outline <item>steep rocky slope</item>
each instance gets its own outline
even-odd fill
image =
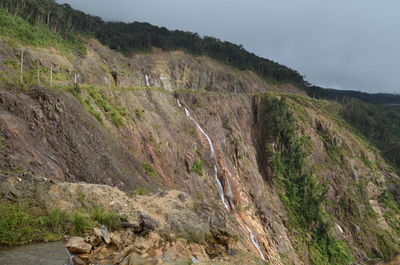
[[[240,219],[244,220],[254,233],[266,258],[274,264],[309,264],[311,255],[302,239],[297,237],[280,196],[283,191],[273,182],[274,175],[270,165],[272,158],[263,156],[261,130],[275,128],[260,128],[260,117],[265,98],[284,96],[295,115],[298,136],[310,136],[311,152],[307,159],[309,166],[313,168],[319,182],[327,188],[324,210],[332,225],[329,232],[349,246],[355,260],[366,262],[367,258],[389,256],[398,250],[398,239],[396,233],[398,215],[380,199],[398,178],[383,161],[378,154],[347,129],[329,113],[324,113],[322,103],[298,96],[251,95],[172,93],[149,89],[127,90],[102,90],[98,92],[102,97],[124,109],[123,124],[118,127],[111,122],[107,115],[91,96],[90,89],[80,91],[80,97],[89,100],[101,116],[103,124],[99,123],[69,92],[34,88],[27,92],[2,90],[1,103],[1,132],[3,136],[2,161],[3,176],[12,176],[24,170],[29,170],[35,175],[63,181],[101,183],[117,187],[128,192],[141,188],[150,189],[178,189],[186,192],[194,198],[194,209],[200,217],[205,214],[202,205],[223,214],[223,218],[230,228],[242,238],[244,246],[255,255],[259,255]],[[210,138],[215,149],[219,171],[218,176],[224,188],[225,194],[235,205],[235,209],[226,210],[220,198],[214,173],[214,163],[207,138],[189,117],[185,116],[184,107],[188,108],[194,118]],[[388,218],[387,213],[392,211],[393,218]],[[228,183],[231,183],[232,192],[230,196]],[[182,105],[178,106],[177,97]]]
[[[131,222],[137,221],[131,211],[140,211],[157,221],[160,229],[149,235],[135,237],[134,246],[148,241],[146,251],[138,252],[146,259],[155,249],[162,258],[174,246],[184,246],[187,259],[194,255],[205,262],[243,263],[248,258],[257,263],[263,255],[269,264],[347,264],[354,262],[365,264],[392,257],[399,252],[399,211],[393,196],[397,194],[399,178],[376,151],[335,114],[340,106],[326,101],[311,100],[290,85],[270,85],[251,73],[239,71],[204,57],[193,57],[182,52],[138,54],[129,59],[90,40],[88,54],[84,57],[62,53],[56,50],[24,47],[26,57],[25,80],[34,83],[35,67],[39,61],[42,86],[0,88],[1,178],[2,200],[16,202],[34,198],[49,210],[55,207],[72,210],[86,204],[115,210]],[[17,59],[22,47],[14,48],[9,43],[0,42],[2,78],[17,83],[18,75]],[[69,84],[76,74],[81,86],[48,88],[50,67],[54,69],[54,85]],[[214,242],[219,235],[212,232],[213,227],[228,229],[232,242]],[[155,246],[165,227],[182,232]],[[181,240],[192,240],[193,233],[203,239],[185,247]],[[216,256],[205,249],[212,244],[220,245]],[[135,195],[131,194],[155,193],[151,195]],[[113,248],[113,258],[119,253]],[[258,258],[249,258],[245,252]],[[104,184],[108,186],[85,184]]]

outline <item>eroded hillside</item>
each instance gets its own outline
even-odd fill
[[[387,258],[397,253],[399,244],[397,235],[398,217],[396,208],[391,208],[393,199],[390,190],[398,179],[377,153],[345,127],[343,122],[335,119],[334,115],[324,111],[327,103],[298,96],[266,94],[254,95],[243,95],[211,93],[175,93],[150,89],[104,89],[84,88],[71,91],[32,88],[27,92],[6,89],[1,92],[2,173],[3,177],[24,176],[25,172],[59,181],[98,183],[117,187],[129,193],[139,190],[176,189],[186,192],[193,198],[192,210],[201,217],[205,206],[220,214],[226,225],[240,237],[244,247],[257,256],[258,252],[240,221],[244,220],[254,233],[267,260],[274,264],[343,264],[352,260],[364,263],[374,258]],[[289,176],[285,168],[278,172],[277,157],[279,153],[285,166],[300,162],[287,157],[287,153],[301,143],[300,152],[305,152],[305,163],[294,167],[292,174],[312,174],[308,177]],[[227,210],[220,198],[213,165],[219,166],[218,177],[224,189],[224,194],[236,206]],[[281,121],[283,110],[293,114],[287,125],[293,125],[295,140],[289,138],[288,133],[282,131]],[[208,135],[215,149],[217,164],[213,160],[209,143],[203,132]],[[202,128],[203,133],[185,113],[184,107],[190,112],[191,116]],[[297,218],[309,214],[306,226]],[[114,121],[112,110],[120,115],[119,123]],[[303,186],[310,189],[292,193],[292,189],[302,189]],[[18,196],[10,198],[18,202]],[[321,238],[330,242],[321,243]]]
[[[135,54],[128,58],[89,39],[85,55],[59,49],[28,46],[0,39],[0,77],[4,84],[0,91],[0,186],[2,209],[12,209],[16,205],[40,212],[41,226],[48,226],[55,235],[50,236],[44,231],[32,239],[3,232],[1,244],[11,245],[60,238],[64,232],[89,235],[79,241],[87,251],[79,256],[82,262],[102,260],[131,265],[134,259],[152,263],[197,262],[216,264],[254,264],[266,262],[273,264],[367,264],[390,258],[399,253],[399,209],[394,197],[398,195],[399,178],[376,150],[338,116],[341,106],[335,103],[310,99],[292,85],[268,83],[249,71],[240,71],[203,56],[191,56],[181,51],[167,52],[156,50],[147,54]],[[116,213],[118,221],[125,225],[116,227],[109,241],[105,236],[84,230],[76,231],[67,225],[62,229],[59,223],[54,224],[53,210],[77,216],[76,211],[85,213],[99,208]],[[24,58],[22,85],[19,73],[22,50]],[[48,214],[53,220],[50,224],[43,221]],[[9,228],[9,224],[2,222],[1,226]]]

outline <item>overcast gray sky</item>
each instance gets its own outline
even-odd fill
[[[106,20],[116,20],[128,22],[137,21],[146,22],[171,29],[181,29],[215,37],[239,44],[243,44],[246,49],[264,57],[288,66],[300,72],[311,83],[331,88],[359,90],[369,92],[385,92],[400,93],[400,0],[394,0],[259,0],[114,0],[56,0],[61,3],[68,2],[72,7],[101,17]]]

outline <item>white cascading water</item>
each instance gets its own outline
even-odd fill
[[[245,223],[246,222],[242,221],[243,225],[245,226],[249,233],[251,241],[252,241],[252,243],[257,249],[259,253],[263,260],[265,260],[264,254],[263,253],[261,249],[261,247],[253,232],[251,230]]]
[[[218,177],[218,170],[217,161],[216,159],[214,147],[210,138],[205,132],[195,119],[191,117],[189,110],[186,107],[184,108],[186,116],[190,118],[196,125],[199,130],[206,138],[209,144],[211,152],[212,157],[214,161],[214,174],[217,184],[217,188],[220,195],[222,201],[227,209],[228,210],[230,210],[229,203],[229,202],[226,198],[224,193],[222,184]],[[178,106],[182,106],[179,100],[177,100]]]
[[[216,180],[217,186],[218,191],[220,195],[222,201],[227,210],[235,210],[235,206],[232,200],[234,198],[233,194],[232,187],[228,178],[226,178],[227,192],[230,199],[228,200],[225,195],[222,183],[218,176],[218,168],[217,161],[213,144],[210,138],[207,134],[199,124],[190,114],[189,110],[184,106],[185,115],[191,119],[196,125],[199,130],[206,138],[209,144],[211,152],[212,157],[214,161],[214,175]],[[240,219],[242,223],[246,228],[249,234],[251,241],[254,246],[258,251],[262,259],[265,260],[265,258],[260,245],[254,234],[251,230],[242,219],[239,215],[235,215]],[[177,99],[177,104],[181,109],[182,105],[179,99]]]
[[[149,76],[146,74],[145,76],[146,86],[149,87],[150,87],[149,80]]]

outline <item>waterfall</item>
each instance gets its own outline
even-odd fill
[[[211,154],[214,161],[214,174],[217,185],[217,189],[222,201],[224,205],[228,211],[232,210],[235,211],[235,206],[232,200],[234,197],[232,187],[229,178],[226,178],[225,182],[226,182],[228,196],[231,198],[227,199],[224,192],[223,185],[221,181],[218,177],[218,165],[213,144],[209,136],[195,119],[190,115],[190,111],[184,106],[185,115],[193,121],[201,133],[207,140],[210,147]],[[235,215],[239,218],[241,222],[246,228],[249,234],[251,241],[254,246],[258,251],[262,259],[265,260],[265,258],[260,245],[257,239],[252,231],[246,224],[244,220],[238,215],[234,212]],[[182,108],[182,105],[179,99],[177,99],[177,103],[180,108]]]
[[[259,243],[251,229],[246,225],[244,221],[242,221],[243,225],[245,226],[249,233],[249,235],[253,245],[257,248],[258,251],[263,260],[265,260],[264,254],[263,253],[261,249],[261,247]]]
[[[149,80],[149,76],[146,74],[145,76],[146,86],[149,87],[150,87]]]
[[[230,211],[229,202],[226,198],[223,190],[223,186],[219,178],[218,177],[218,171],[217,160],[215,154],[215,150],[212,142],[210,138],[207,134],[203,129],[193,117],[192,118],[189,111],[185,106],[184,111],[185,109],[185,115],[191,119],[199,130],[206,138],[209,144],[211,152],[212,157],[214,161],[214,174],[217,185],[218,192],[224,205],[227,209],[228,211],[229,209]],[[177,100],[178,106],[182,106],[179,100]]]

